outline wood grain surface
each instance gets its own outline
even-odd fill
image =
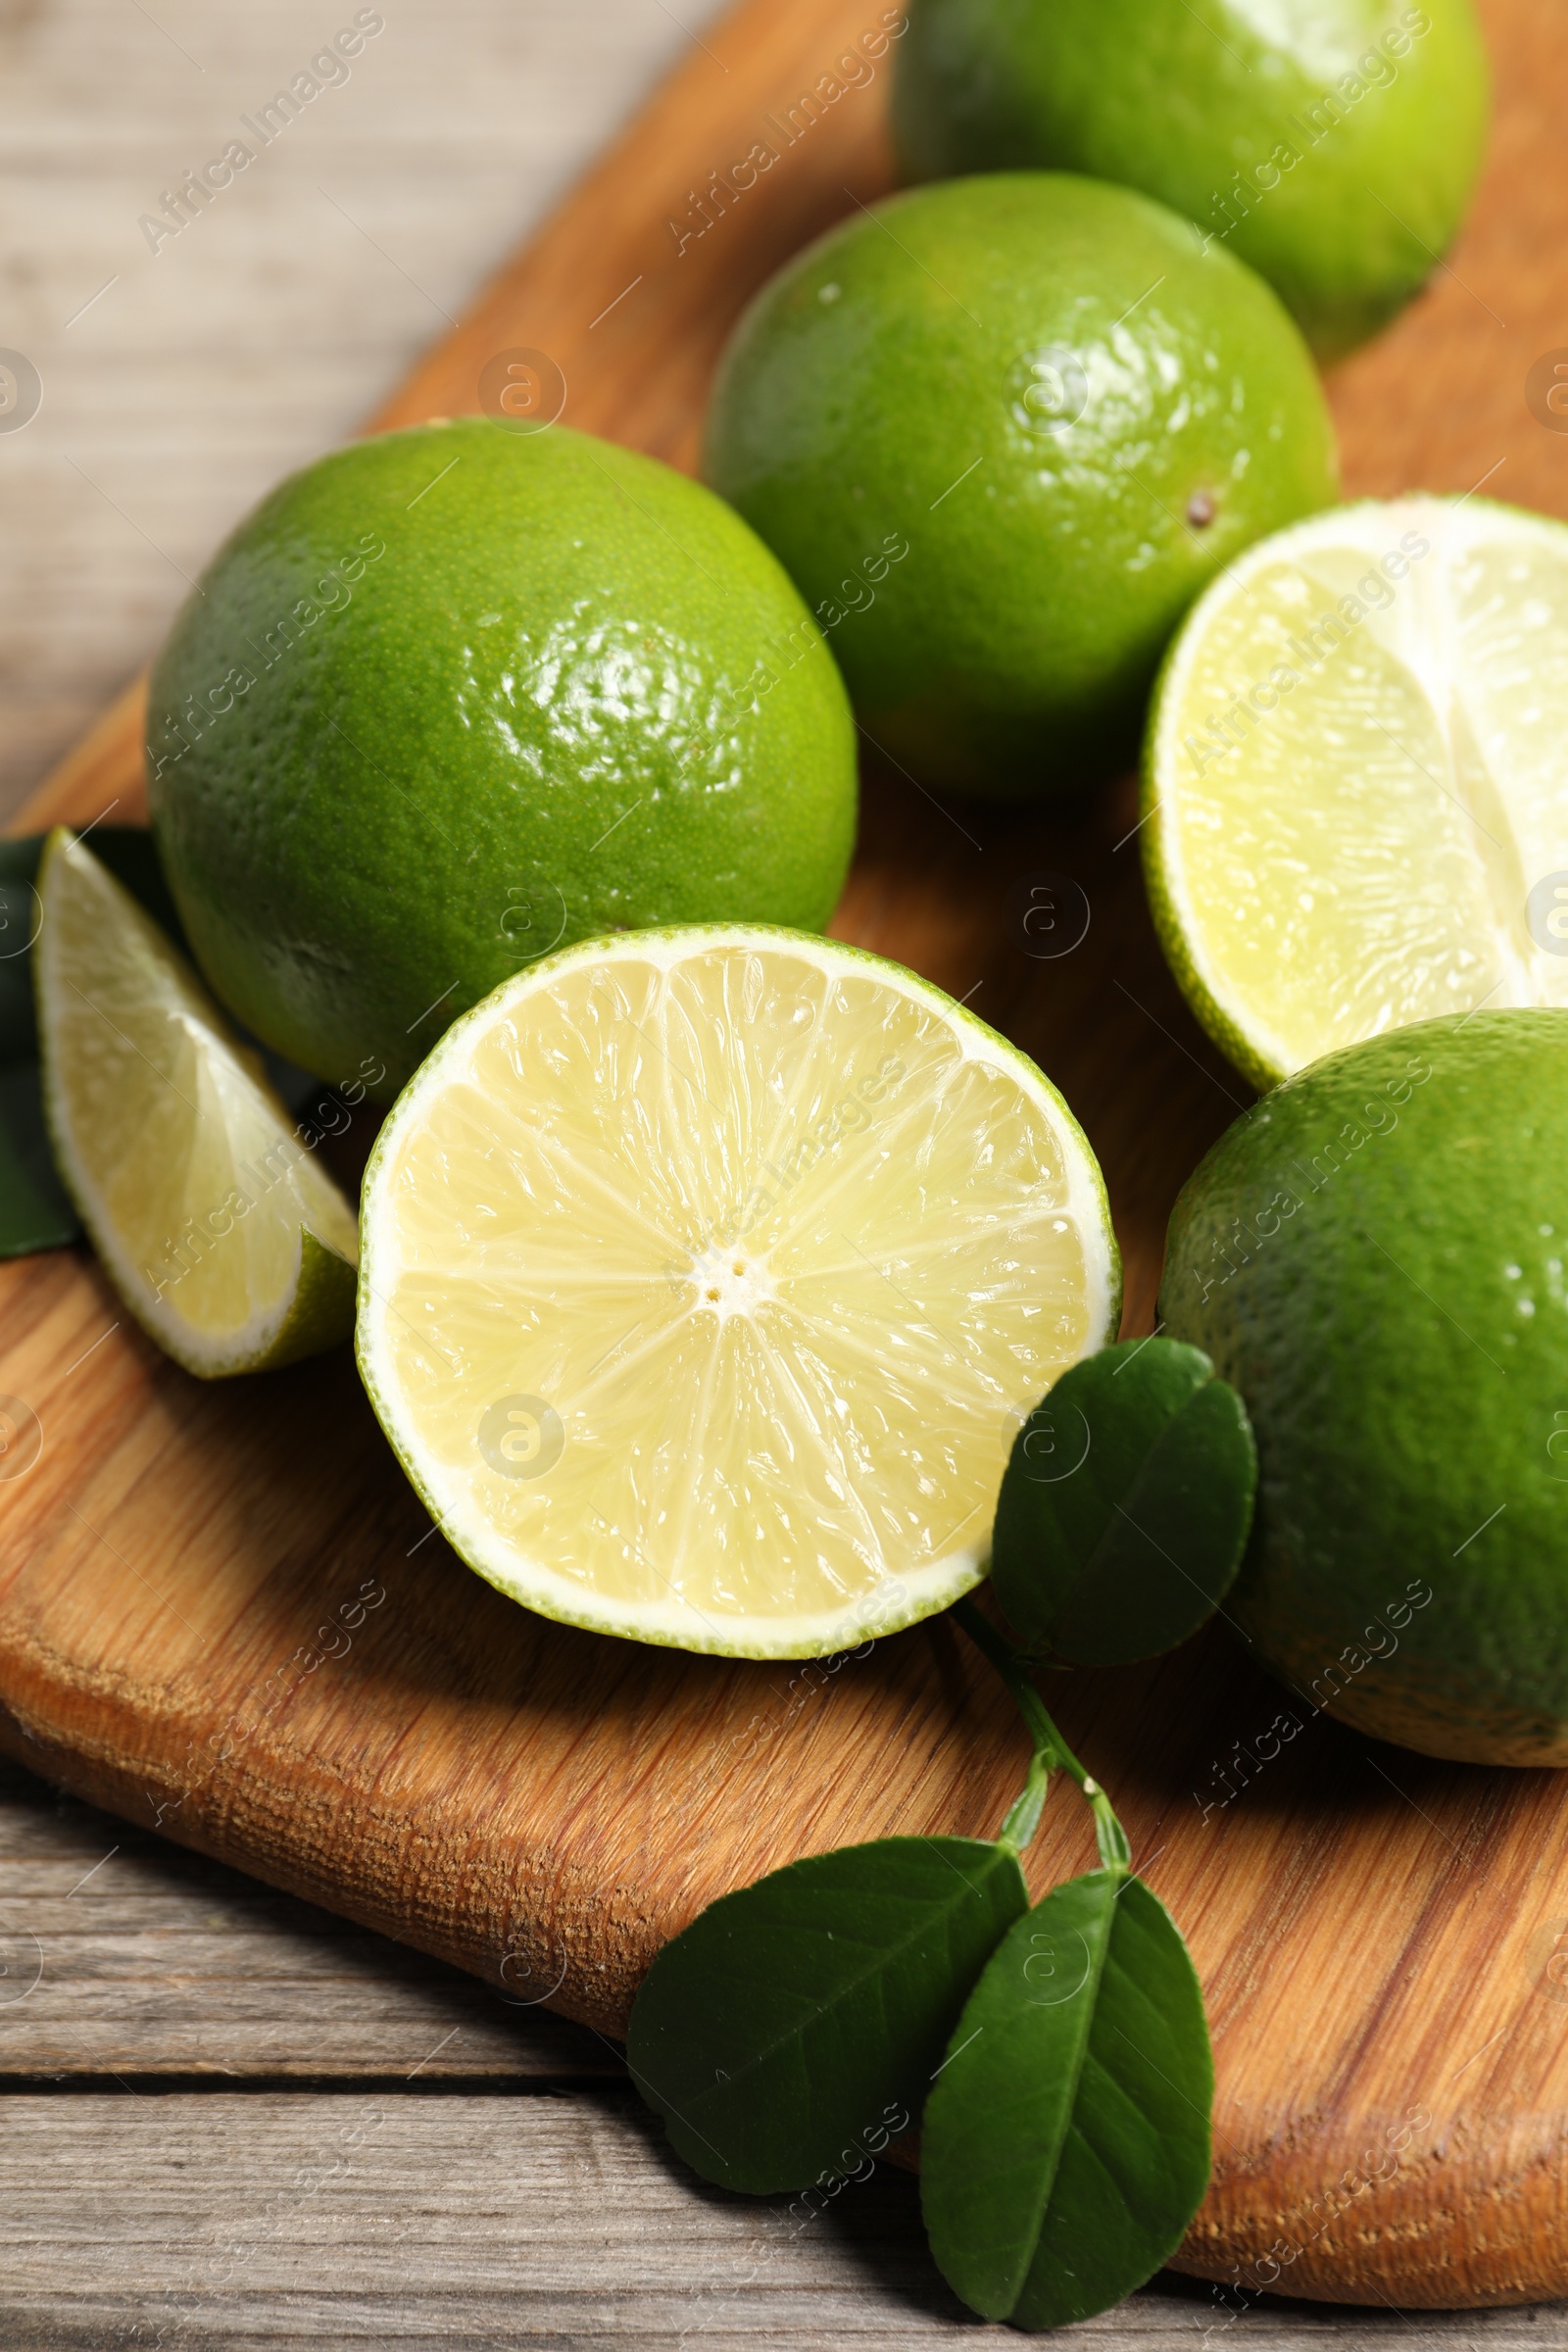
[[[883,2167],[804,2224],[786,2201],[733,2199],[690,2181],[600,2037],[428,1959],[78,1802],[0,1759],[0,2341],[12,2352],[96,2352],[126,2342],[263,2348],[429,2345],[664,2352],[695,2339],[715,2352],[817,2352],[824,2344],[896,2352],[950,2338],[967,2321],[926,2251],[914,2180]],[[1111,2312],[1054,2338],[1063,2352],[1271,2352],[1303,2339],[1343,2352],[1408,2338],[1412,2322],[1401,2312],[1242,2294],[1165,2274]],[[1425,2319],[1420,2334],[1457,2352],[1554,2352],[1568,2340],[1568,2310],[1509,2308]]]
[[[17,2187],[8,2201],[16,2231],[0,2282],[0,2328],[8,2352],[90,2352],[146,2344],[179,2352],[448,2348],[554,2352],[918,2352],[975,2334],[923,2246],[913,2180],[883,2167],[829,2215],[803,2229],[783,2205],[694,2192],[631,2092],[608,2087],[567,2104],[553,2096],[411,2098],[215,2092],[139,2099],[17,2097],[0,2114],[0,2159]],[[1183,2280],[1168,2277],[1099,2321],[1053,2335],[1054,2352],[1200,2352],[1206,2340],[1232,2352],[1387,2352],[1411,2340],[1412,2321],[1386,2306],[1343,2312],[1272,2302],[1233,2312]],[[1549,2311],[1429,2316],[1419,2329],[1427,2352],[1561,2352]],[[105,2173],[124,2183],[105,2216]]]
[[[200,1390],[128,1330],[92,1265],[63,1253],[3,1270],[0,1385],[39,1417],[42,1450],[0,1494],[0,1734],[14,1753],[137,1821],[613,2033],[652,1950],[711,1895],[800,1853],[886,1831],[990,1830],[1017,1780],[1020,1735],[948,1625],[924,1626],[837,1670],[688,1660],[572,1634],[515,1611],[448,1555],[396,1471],[343,1357],[271,1380]],[[1568,1919],[1561,1777],[1446,1767],[1369,1743],[1290,1701],[1217,1631],[1146,1670],[1072,1678],[1062,1727],[1122,1810],[1141,1863],[1189,1935],[1211,2006],[1219,2077],[1215,2179],[1181,2262],[1239,2287],[1420,2306],[1524,2300],[1568,2291],[1568,2004],[1552,1959]],[[377,422],[472,410],[481,366],[502,349],[546,351],[567,378],[566,418],[688,463],[711,361],[740,302],[800,238],[886,185],[882,72],[824,111],[747,196],[680,249],[666,222],[863,32],[881,11],[845,0],[751,1],[710,34],[562,212]],[[1104,1165],[1128,1270],[1128,1329],[1150,1327],[1165,1214],[1182,1177],[1248,1095],[1188,1020],[1148,929],[1126,788],[1054,820],[945,806],[872,773],[856,871],[834,927],[975,1001],[1062,1085]],[[1528,370],[1568,337],[1552,269],[1568,217],[1559,129],[1568,71],[1552,20],[1526,0],[1490,0],[1500,95],[1492,170],[1466,240],[1404,319],[1334,380],[1350,490],[1473,489],[1568,510],[1565,443],[1526,406]],[[133,711],[114,712],[29,811],[83,819],[139,789]],[[1019,921],[1021,884],[1047,871],[1079,883],[1093,910],[1085,944],[1058,962],[1034,961]],[[1033,1861],[1038,1886],[1089,1859],[1076,1809],[1055,1806]]]
[[[280,476],[349,436],[475,296],[718,13],[715,1],[549,0],[400,0],[352,66],[195,221],[153,253],[138,220],[186,167],[212,155],[348,21],[321,0],[0,0],[0,335],[39,368],[43,408],[25,430],[0,436],[0,811],[7,817],[149,657],[214,547]]]
[[[173,2351],[324,2352],[365,2344],[378,2351],[595,2352],[913,2352],[977,2336],[923,2246],[913,2180],[885,2167],[806,2229],[781,2205],[695,2192],[630,2092],[606,2086],[567,2105],[553,2095],[396,2097],[215,2091],[142,2099],[16,2097],[0,2115],[0,2162],[17,2185],[7,2203],[14,2232],[0,2283],[0,2329],[8,2352],[97,2352],[146,2344]],[[1054,2352],[1388,2352],[1419,2341],[1425,2352],[1560,2352],[1564,2339],[1550,2311],[1427,2316],[1419,2326],[1386,2306],[1343,2312],[1273,2301],[1234,2311],[1188,2282],[1168,2277],[1099,2321],[1053,2335]],[[105,2175],[123,2183],[106,2215]]]
[[[166,1841],[157,1832],[107,1815],[49,1789],[20,1767],[0,1757],[0,2099],[22,2087],[148,2091],[205,2086],[472,2089],[625,2079],[620,2053],[599,2035],[441,1963]]]

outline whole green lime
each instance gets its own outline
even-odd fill
[[[1470,0],[1281,0],[1265,9],[1246,0],[913,0],[893,88],[893,134],[905,177],[919,180],[1027,166],[1080,172],[1138,188],[1193,218],[1206,238],[1227,246],[1273,283],[1325,357],[1343,352],[1373,332],[1418,288],[1457,230],[1480,169],[1489,113],[1489,63]]]
[[[1518,1009],[1432,1019],[1337,1052],[1278,1088],[1227,1131],[1185,1187],[1171,1223],[1160,1309],[1172,1336],[1200,1345],[1245,1399],[1259,1449],[1258,1503],[1251,1544],[1226,1611],[1303,1705],[1438,1757],[1526,1765],[1568,1764],[1568,1011]]]
[[[868,735],[922,782],[1013,797],[1059,789],[1132,756],[1149,684],[1172,627],[1212,573],[1257,537],[1333,500],[1336,478],[1332,427],[1305,347],[1274,294],[1219,246],[1201,253],[1190,223],[1135,193],[1068,175],[1022,173],[961,180],[896,198],[829,232],[770,282],[742,320],[723,362],[709,427],[704,470],[778,554],[827,632]]]
[[[152,675],[148,726],[150,800],[158,845],[188,939],[213,988],[264,1042],[326,1079],[362,1083],[389,1101],[451,1020],[527,961],[586,936],[653,925],[731,918],[820,930],[835,906],[854,842],[856,736],[843,687],[817,628],[774,558],[718,498],[658,463],[563,427],[531,434],[466,419],[367,440],[334,454],[283,483],[238,527],[182,610]]]

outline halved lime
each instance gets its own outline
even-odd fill
[[[1063,1101],[1022,1053],[906,970],[832,941],[766,927],[705,925],[585,942],[509,980],[450,1029],[395,1104],[366,1173],[358,1353],[371,1401],[416,1487],[459,1554],[493,1584],[541,1614],[647,1642],[757,1658],[829,1653],[940,1610],[983,1576],[1000,1479],[1020,1420],[1060,1371],[1114,1333],[1121,1278],[1100,1169]]]
[[[296,1133],[286,1110],[188,966],[158,926],[81,842],[62,828],[51,835],[38,871],[40,925],[34,956],[45,1103],[57,1163],[111,1280],[126,1305],[155,1341],[188,1370],[205,1378],[269,1368],[334,1345],[352,1329],[357,1234],[351,1208]]]
[[[1253,546],[1205,591],[1174,642],[1156,693],[1146,753],[1145,861],[1156,922],[1175,972],[1202,1022],[1245,1073],[1263,1089],[1335,1049],[1439,1013],[1568,1004],[1568,527],[1493,502],[1414,497],[1336,509]]]

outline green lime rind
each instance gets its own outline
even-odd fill
[[[1371,335],[1421,286],[1454,237],[1480,172],[1490,110],[1490,63],[1471,0],[1432,0],[1408,9],[1380,0],[1317,0],[1311,8],[1260,10],[1241,0],[917,0],[898,54],[891,119],[903,175],[913,180],[1021,168],[1077,172],[1136,187],[1186,215],[1274,284],[1324,358],[1338,355]]]
[[[1482,1011],[1419,1023],[1334,1054],[1285,1083],[1231,1127],[1184,1188],[1171,1221],[1160,1309],[1170,1335],[1201,1348],[1244,1397],[1256,1439],[1260,1484],[1251,1545],[1225,1607],[1256,1653],[1290,1688],[1300,1723],[1321,1712],[1434,1756],[1521,1767],[1568,1763],[1568,1648],[1556,1634],[1568,1611],[1568,1230],[1561,1172],[1568,1155],[1568,1011]]]
[[[389,1102],[449,1019],[556,946],[600,933],[692,919],[761,919],[819,929],[833,912],[854,846],[857,744],[843,685],[820,633],[776,561],[722,501],[659,462],[560,426],[530,435],[468,417],[373,438],[330,455],[277,487],[231,536],[181,612],[152,674],[147,738],[152,818],[165,868],[197,960],[217,996],[268,1046],[331,1083],[356,1082]]]
[[[1132,191],[1065,174],[1013,172],[905,193],[830,230],[775,275],[741,319],[722,363],[707,428],[704,472],[773,549],[825,627],[868,737],[923,784],[1004,797],[1036,797],[1079,787],[1134,756],[1148,689],[1172,629],[1204,584],[1256,538],[1328,504],[1338,492],[1333,430],[1319,381],[1299,333],[1270,288],[1220,247],[1202,253],[1190,222]]]
[[[275,1369],[340,1346],[353,1335],[357,1298],[357,1268],[302,1225],[300,1273],[288,1314],[264,1351],[251,1362],[230,1366],[231,1371]]]
[[[903,1581],[915,1587],[903,1606],[873,1595],[803,1633],[787,1631],[797,1620],[748,1621],[698,1631],[684,1608],[664,1623],[610,1604],[596,1605],[537,1562],[502,1560],[450,1525],[441,1497],[419,1460],[417,1437],[405,1424],[375,1362],[372,1308],[378,1296],[374,1223],[395,1152],[422,1092],[438,1080],[444,1063],[465,1052],[467,1030],[485,1024],[517,976],[454,1023],[389,1111],[370,1154],[363,1182],[356,1357],[367,1395],[403,1471],[452,1547],[476,1574],[537,1615],[604,1634],[696,1652],[765,1660],[829,1655],[938,1614],[984,1580],[988,1569],[989,1534],[949,1567]],[[778,942],[841,963],[863,965],[931,1006],[954,1028],[983,1040],[989,1054],[1016,1071],[1023,1091],[1047,1107],[1096,1218],[1103,1254],[1105,1292],[1087,1348],[1098,1348],[1114,1336],[1120,1317],[1124,1278],[1102,1173],[1082,1129],[1057,1090],[1021,1050],[933,984],[866,950],[784,926],[714,924],[670,926],[577,943],[543,960],[526,974],[527,987],[542,986],[576,965],[669,947]]]

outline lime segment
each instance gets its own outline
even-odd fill
[[[112,1282],[147,1332],[186,1369],[205,1378],[270,1368],[341,1341],[352,1329],[356,1231],[352,1210],[297,1136],[288,1114],[168,938],[83,844],[62,829],[50,837],[39,870],[40,926],[34,960],[46,1109],[59,1167]]]
[[[366,1175],[359,1347],[365,1382],[397,1451],[453,1544],[479,1573],[535,1610],[607,1632],[730,1655],[780,1656],[828,1653],[941,1609],[983,1575],[1000,1478],[1020,1420],[1056,1374],[1114,1331],[1120,1273],[1099,1170],[1070,1113],[1031,1062],[937,990],[899,968],[836,943],[765,928],[701,927],[586,943],[506,983],[451,1030],[397,1102]]]
[[[1568,1004],[1568,800],[1562,792],[1562,744],[1568,732],[1568,527],[1488,502],[1414,498],[1337,509],[1255,546],[1204,594],[1174,644],[1156,697],[1146,759],[1146,864],[1155,914],[1170,960],[1201,1020],[1251,1080],[1265,1088],[1333,1050],[1429,1016],[1475,1009]]]

